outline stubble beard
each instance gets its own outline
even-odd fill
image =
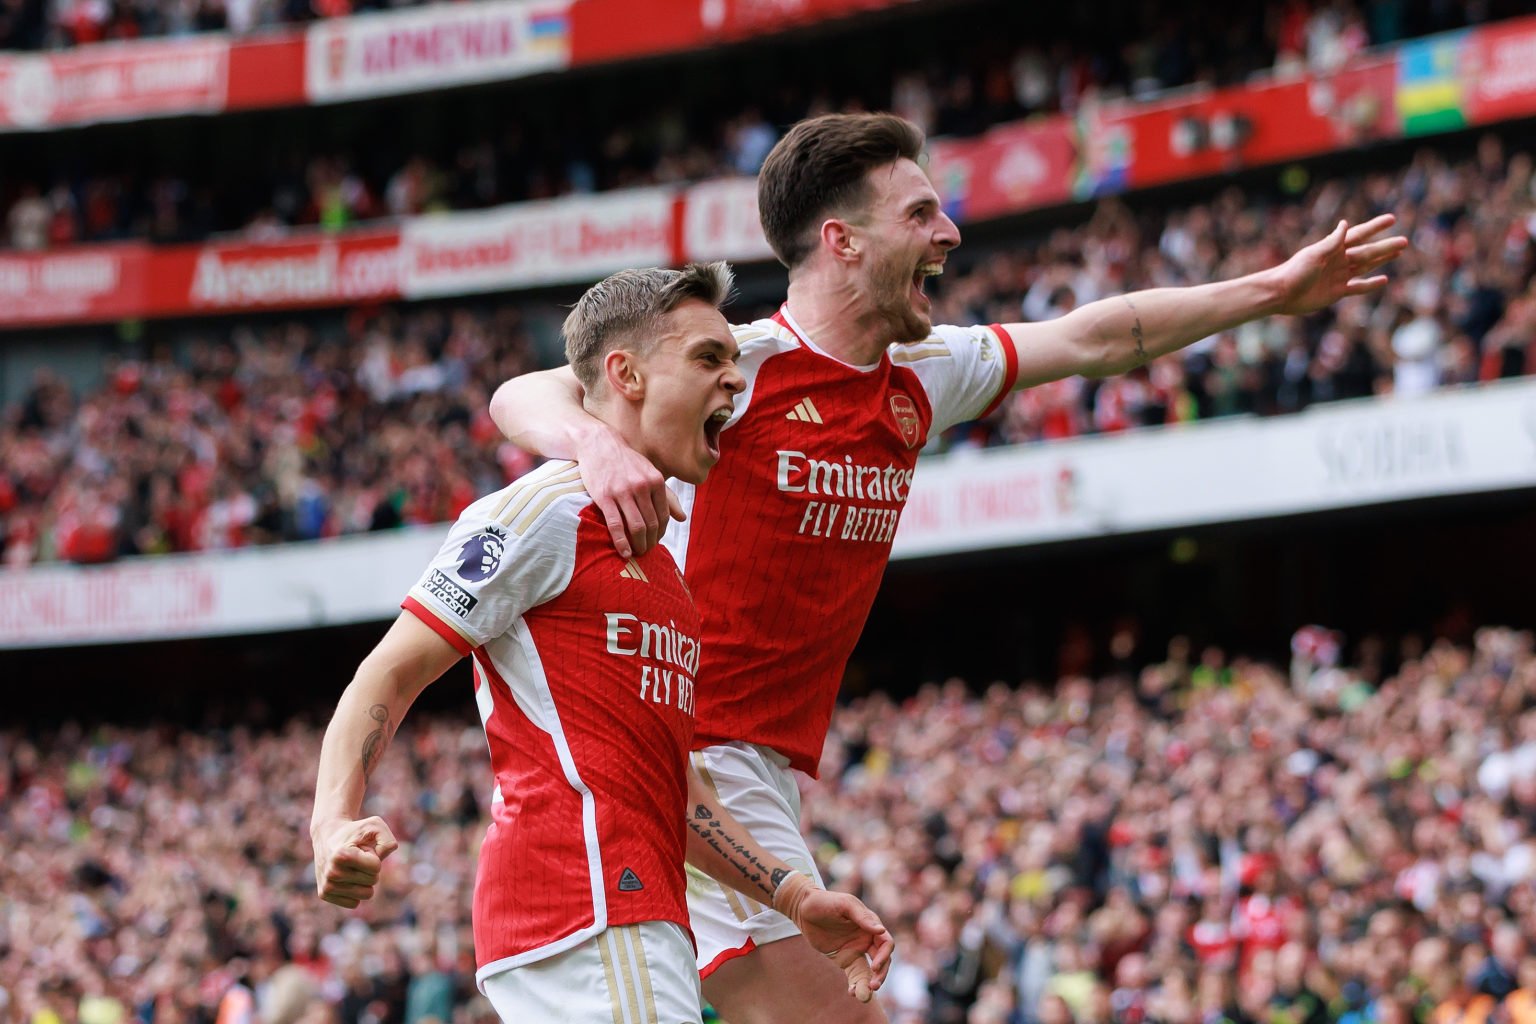
[[[910,343],[925,340],[931,333],[931,319],[919,313],[911,299],[912,280],[910,271],[899,276],[900,271],[893,265],[888,275],[882,277],[875,292],[880,316],[888,325],[893,343]]]

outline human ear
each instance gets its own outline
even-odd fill
[[[615,349],[605,355],[603,361],[605,379],[614,394],[629,400],[637,400],[643,397],[645,385],[644,375],[635,352],[625,349]]]
[[[851,225],[843,220],[832,218],[823,222],[820,231],[820,242],[838,260],[848,262],[857,260],[860,249],[859,242]]]

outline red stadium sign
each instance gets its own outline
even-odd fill
[[[389,228],[333,237],[309,235],[276,243],[234,243],[156,248],[141,244],[72,248],[61,252],[0,257],[0,326],[93,322],[149,316],[171,316],[224,311],[329,306],[399,297],[399,233]]]
[[[118,246],[74,247],[59,253],[0,256],[0,325],[15,326],[34,324],[87,322],[125,318],[142,313],[136,298],[141,294],[146,265],[154,251],[143,243]]]
[[[935,141],[931,148],[931,175],[949,214],[959,221],[973,221],[1071,200],[1077,147],[1073,125],[1066,117],[1001,126],[975,139]]]
[[[341,236],[310,237],[274,243],[179,247],[163,252],[155,262],[146,297],[150,312],[177,313],[335,305],[399,297],[399,234],[392,229],[381,232],[363,232]]]
[[[1536,23],[1529,18],[1518,21],[1487,26],[1468,35],[1469,73],[1464,95],[1465,113],[1469,123],[1485,123],[1529,116],[1536,111]]]
[[[1388,57],[1356,65],[1332,74],[1308,75],[1251,87],[1234,88],[1149,103],[1123,102],[1087,110],[1080,126],[1084,144],[1084,174],[1078,190],[1079,197],[1224,173],[1240,168],[1312,156],[1378,139],[1401,137],[1396,111],[1397,63]]]
[[[59,53],[0,58],[0,128],[29,129],[141,118],[155,115],[212,112],[224,109],[228,76],[229,42],[218,37],[95,46]]]
[[[571,7],[571,58],[574,65],[687,50],[774,33],[819,21],[911,3],[915,0],[649,0],[641,4],[631,0],[577,0]]]
[[[689,260],[727,259],[739,261],[774,258],[764,234],[758,212],[756,178],[731,178],[697,184],[688,189],[683,217],[682,246]]]

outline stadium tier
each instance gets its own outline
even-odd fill
[[[1483,627],[1471,647],[1367,648],[1368,661],[1347,660],[1345,638],[1312,626],[1296,632],[1290,666],[1230,658],[1218,650],[1119,651],[1141,671],[974,692],[955,679],[900,701],[873,695],[840,709],[807,802],[806,830],[830,883],[863,894],[896,933],[901,956],[880,998],[893,1024],[967,1024],[1445,1020],[1487,1010],[1517,1021],[1536,995],[1536,960],[1528,952],[1536,914],[1536,664],[1531,634]],[[321,729],[305,720],[219,727],[0,729],[0,792],[5,795],[0,987],[11,1019],[106,1021],[212,1020],[243,1006],[267,1021],[495,1020],[473,990],[468,913],[485,773],[484,739],[471,719],[438,713],[409,723],[379,771],[372,805],[403,839],[378,897],[351,920],[317,899],[304,835]]]
[[[564,360],[560,324],[582,287],[620,268],[726,258],[738,269],[733,323],[774,314],[786,284],[758,220],[755,173],[793,121],[821,112],[893,109],[928,132],[928,175],[966,241],[926,287],[935,324],[1047,323],[1111,295],[1237,277],[1273,265],[1334,227],[1391,212],[1410,243],[1383,288],[1305,316],[1254,320],[1119,375],[1025,388],[926,442],[902,507],[843,517],[839,540],[893,540],[892,562],[846,671],[816,773],[794,775],[764,746],[825,882],[866,901],[897,937],[897,961],[867,1020],[901,1024],[1536,1024],[1536,615],[1527,578],[1536,553],[1536,16],[1519,0],[1115,0],[1064,6],[985,0],[0,0],[0,694],[0,1021],[51,1024],[513,1024],[478,989],[471,897],[488,821],[520,798],[493,788],[482,717],[509,714],[539,748],[568,742],[489,661],[457,662],[403,723],[369,706],[362,804],[400,838],[374,897],[347,911],[320,901],[309,829],[326,718],[464,508],[539,465],[501,435],[488,410],[496,386]],[[871,466],[780,444],[774,469],[838,502]],[[460,553],[462,578],[496,574],[506,531],[496,524]],[[814,687],[791,654],[768,677],[786,708]],[[811,557],[794,563],[796,593],[853,576]],[[617,1024],[647,1020],[641,1002],[602,970]],[[469,635],[446,619],[406,618],[461,653]],[[796,429],[828,426],[807,398],[788,415]],[[652,581],[630,560],[605,595]],[[916,413],[889,408],[904,438]]]
[[[101,381],[78,397],[58,374],[42,374],[10,405],[0,433],[0,510],[6,524],[0,555],[12,567],[52,559],[97,564],[124,555],[218,550],[445,522],[477,495],[504,485],[532,464],[502,439],[485,410],[495,383],[536,367],[558,311],[547,301],[355,311],[344,320],[162,328],[141,354],[83,368]],[[1020,392],[985,421],[960,426],[933,444],[934,450],[985,448],[1240,416],[1284,414],[1339,399],[1398,396],[1522,376],[1532,370],[1529,280],[1536,260],[1529,157],[1488,136],[1471,158],[1448,162],[1426,151],[1398,168],[1330,179],[1295,197],[1227,191],[1212,203],[1137,213],[1118,203],[1103,203],[1086,225],[998,246],[936,284],[936,321],[961,323],[1050,320],[1103,295],[1229,277],[1272,263],[1340,216],[1361,220],[1390,209],[1415,243],[1389,289],[1307,319],[1260,320],[1122,377],[1093,382],[1075,378]],[[1414,440],[1323,444],[1307,431],[1342,431],[1389,438],[1396,422],[1421,423],[1414,412],[1367,405],[1289,426],[1249,424],[1190,434],[1156,473],[1127,473],[1127,467],[1151,465],[1136,446],[1043,451],[976,463],[957,460],[919,485],[897,552],[921,553],[1165,527],[1521,484],[1525,463],[1506,454],[1519,440],[1526,392],[1516,389],[1441,404],[1458,427],[1412,427]],[[1263,466],[1266,477],[1230,491],[1251,501],[1240,508],[1179,487],[1176,502],[1148,500],[1160,481],[1177,479],[1195,444],[1221,456],[1230,474]],[[1380,471],[1399,491],[1337,488],[1344,462],[1403,467]],[[988,495],[989,521],[924,500],[924,494]],[[1243,459],[1256,437],[1273,438],[1274,462]],[[392,561],[359,547],[351,557],[380,567]],[[40,625],[12,601],[14,629]],[[1282,473],[1285,451],[1314,460]],[[1479,457],[1500,468],[1482,477],[1468,467]],[[1478,424],[1487,426],[1492,443],[1472,440]],[[1139,438],[1134,444],[1161,450],[1170,442]]]

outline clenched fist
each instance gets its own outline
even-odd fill
[[[378,816],[357,820],[344,820],[313,828],[311,835],[314,848],[317,888],[320,898],[341,907],[350,909],[371,898],[380,876],[384,859],[398,848],[398,843],[386,823]]]

